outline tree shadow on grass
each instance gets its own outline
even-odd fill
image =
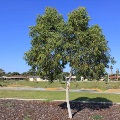
[[[61,82],[61,84],[65,84],[65,82]]]
[[[98,97],[94,98],[84,97],[80,97],[71,101],[70,102],[70,107],[73,111],[74,110],[76,111],[71,115],[73,116],[79,112],[80,111],[86,108],[89,108],[91,110],[99,110],[106,109],[113,105],[112,101],[109,100],[105,98]],[[65,101],[64,103],[60,104],[59,106],[63,109],[67,109],[67,105]]]

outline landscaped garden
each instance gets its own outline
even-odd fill
[[[12,81],[8,80],[10,81],[1,81],[0,84],[4,86],[2,87],[0,87],[0,98],[19,98],[36,99],[46,99],[50,101],[53,100],[65,100],[65,91],[66,85],[65,81],[61,82],[55,81],[53,83],[45,82],[32,82],[24,80],[20,81],[10,80]],[[105,98],[113,102],[120,102],[120,94],[113,94],[119,92],[120,92],[120,82],[108,82],[107,84],[104,82],[71,82],[70,91],[70,100],[78,99],[79,97],[79,100],[84,100],[82,98],[86,97],[87,99],[91,101],[92,98],[100,98],[94,100],[101,101],[100,97],[103,98]],[[39,88],[43,88],[43,90],[39,90]],[[21,90],[20,89],[20,88],[26,88]],[[17,88],[13,90],[12,88]],[[5,89],[5,88],[9,88],[10,89]],[[90,91],[93,90],[93,92]],[[27,89],[28,88],[30,89]]]
[[[68,120],[68,116],[67,107],[65,102],[47,102],[33,101],[7,100],[0,100],[0,120]],[[71,102],[70,105],[71,105],[72,115],[73,116],[72,120],[119,120],[120,118],[120,105],[116,104],[115,105],[109,104],[101,104],[85,103],[75,102]]]
[[[36,88],[34,87],[47,88],[54,88],[59,87],[66,88],[66,82],[64,81],[61,82],[57,81],[52,82],[54,83],[46,82],[32,82],[24,80],[8,80],[2,81],[1,79],[0,84],[1,88],[2,86],[13,87],[17,86],[20,87],[25,87],[25,86],[29,87],[33,87]],[[104,81],[89,81],[91,82],[85,81],[87,82],[73,81],[75,82],[71,82],[70,89],[93,89],[93,88],[96,89],[96,88],[101,90],[116,89],[120,89],[120,81],[115,81],[107,82],[107,83]]]
[[[18,81],[13,80],[9,81],[1,81],[0,84],[1,84],[0,91],[0,114],[1,118],[0,120],[16,120],[14,119],[21,120],[67,120],[68,118],[68,113],[66,104],[65,99],[66,99],[65,90],[66,85],[65,81],[61,82],[57,81],[52,82],[54,83],[44,82],[33,82],[22,80]],[[118,89],[118,93],[120,92],[120,82],[107,82],[109,83],[101,82],[71,82],[70,93],[69,91],[70,99],[70,105],[72,113],[73,118],[71,119],[76,120],[119,120],[120,118],[120,105],[115,103],[120,102],[120,94],[115,94]],[[44,88],[44,90],[32,90],[32,88]],[[31,90],[20,90],[20,88],[31,88]],[[85,90],[94,90],[97,92],[88,92]],[[116,90],[116,92],[109,91],[111,90]],[[12,88],[17,88],[16,90],[12,90]],[[76,93],[75,90],[78,90]],[[83,91],[78,91],[81,90],[82,89]],[[12,99],[7,99],[10,98]]]

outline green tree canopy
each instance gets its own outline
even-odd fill
[[[90,18],[87,13],[85,8],[78,8],[70,13],[68,16],[68,23],[70,34],[69,33],[68,44],[69,44],[68,47],[67,51],[69,55],[67,56],[71,57],[69,59],[70,65],[74,70],[76,73],[77,74],[84,76],[84,78],[89,78],[94,79],[92,78],[98,79],[105,74],[105,67],[108,67],[108,64],[111,59],[109,52],[108,41],[106,41],[105,37],[102,32],[102,30],[98,25],[94,25],[90,26],[89,23]]]
[[[63,41],[63,37],[62,36],[65,24],[63,19],[62,15],[58,14],[58,13],[56,10],[56,9],[48,7],[45,11],[45,14],[42,16],[39,15],[36,20],[36,25],[30,27],[30,35],[32,38],[31,44],[32,46],[30,50],[26,53],[25,54],[25,59],[30,66],[36,71],[38,75],[42,76],[43,78],[45,77],[50,80],[52,81],[52,80],[56,79],[56,76],[61,73],[64,67],[63,63],[62,62],[62,51],[63,51],[61,46]]]
[[[65,65],[69,63],[71,68],[78,74],[83,75],[81,76],[99,79],[101,75],[103,75],[105,71],[105,67],[108,67],[108,62],[109,64],[111,56],[110,58],[109,50],[106,39],[102,32],[102,29],[98,26],[100,25],[94,25],[90,26],[89,24],[90,18],[85,8],[81,7],[77,9],[72,11],[68,16],[68,21],[64,22],[62,15],[58,13],[56,9],[49,7],[47,7],[45,11],[44,15],[39,15],[36,20],[36,25],[30,27],[30,31],[29,35],[30,35],[32,39],[31,42],[31,47],[29,51],[25,53],[24,57],[26,61],[32,68],[35,72],[36,73],[44,78],[46,78],[45,77],[51,81],[57,78],[57,77],[63,70],[65,66]]]
[[[4,70],[0,68],[0,77],[4,75],[5,75],[5,71]]]

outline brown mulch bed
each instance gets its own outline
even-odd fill
[[[0,120],[68,120],[68,114],[65,102],[50,102],[32,101],[13,100],[0,100]],[[73,116],[72,120],[120,120],[120,105],[116,104],[112,105],[113,104],[107,104],[89,103],[71,102],[71,108]]]

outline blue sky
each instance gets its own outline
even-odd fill
[[[89,15],[91,18],[90,25],[97,24],[103,29],[103,33],[108,41],[109,41],[108,46],[109,46],[111,50],[111,54],[115,59],[117,62],[113,67],[113,71],[115,72],[117,68],[120,69],[120,58],[119,54],[120,46],[120,0],[68,0],[0,0],[0,68],[1,68],[6,72],[20,72],[20,73],[28,71],[30,67],[29,67],[23,59],[24,53],[30,49],[30,41],[31,39],[28,34],[29,34],[29,26],[35,25],[36,16],[39,14],[43,14],[47,6],[55,7],[58,11],[58,12],[62,14],[65,20],[67,20],[67,17],[68,13],[77,8],[81,6],[86,7]],[[69,71],[69,67],[67,66],[65,70],[65,71]]]

